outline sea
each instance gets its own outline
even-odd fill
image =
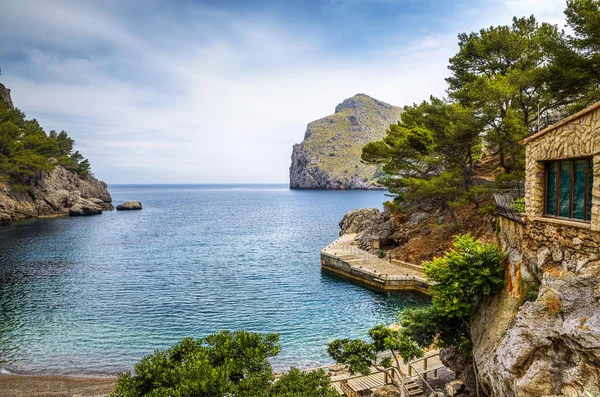
[[[222,330],[242,330],[279,334],[283,351],[270,361],[276,371],[294,367],[307,368],[330,364],[331,360],[327,355],[327,343],[337,338],[364,338],[373,325],[393,323],[404,308],[429,305],[428,298],[416,293],[380,293],[321,271],[319,250],[338,237],[338,223],[346,212],[361,207],[381,208],[388,198],[383,191],[347,191],[291,190],[285,185],[109,185],[114,204],[136,199],[143,203],[142,211],[109,211],[97,216],[71,218],[33,219],[0,226],[0,373],[103,376],[131,370],[136,362],[156,349],[168,348],[184,337],[200,338]]]

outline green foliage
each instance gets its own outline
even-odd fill
[[[386,351],[390,351],[395,359],[397,354],[402,357],[405,363],[416,358],[422,357],[423,353],[416,343],[400,330],[395,330],[381,324],[372,328],[368,333],[371,338],[372,342],[367,342],[361,339],[339,339],[332,342],[328,345],[328,353],[337,363],[349,364],[349,370],[353,373],[370,374],[370,366],[376,364],[377,357],[377,353]],[[381,360],[380,365],[387,368],[391,365],[391,357],[387,357]]]
[[[278,354],[281,348],[276,334],[261,334],[242,331],[223,331],[201,339],[184,338],[181,342],[167,350],[158,350],[153,354],[145,357],[135,365],[135,376],[131,372],[121,373],[113,397],[155,396],[206,397],[242,396],[255,397],[293,397],[297,396],[334,397],[333,390],[329,387],[327,378],[323,372],[305,373],[295,369],[284,375],[275,384],[271,366],[267,359]]]
[[[468,34],[464,33],[459,35],[459,51],[450,61],[449,69],[453,73],[447,80],[451,97],[466,106],[472,107],[485,126],[483,130],[488,145],[499,153],[501,166],[507,171],[524,168],[524,149],[518,142],[534,131],[538,121],[538,105],[542,111],[554,108],[557,104],[551,93],[546,90],[547,67],[550,57],[546,47],[549,43],[556,42],[560,36],[556,27],[545,23],[539,24],[532,15],[528,18],[514,18],[512,25],[492,27]]]
[[[524,213],[525,211],[525,198],[523,197],[516,199],[511,203],[511,208],[520,213]]]
[[[361,158],[365,163],[380,164],[385,176],[381,178],[382,183],[393,193],[397,204],[410,204],[420,202],[424,199],[435,200],[442,206],[452,205],[464,200],[473,184],[473,163],[479,156],[481,140],[479,135],[482,125],[468,107],[432,97],[429,102],[405,107],[400,121],[390,126],[382,140],[367,144],[363,149]]]
[[[79,152],[72,152],[74,142],[64,130],[58,135],[54,130],[47,135],[36,120],[26,120],[24,113],[17,109],[11,109],[4,102],[0,102],[0,182],[10,183],[13,188],[27,186],[41,171],[51,171],[58,164],[65,166],[77,172],[81,175],[87,175],[90,171],[89,161],[83,158]]]
[[[435,258],[431,261],[424,263],[424,271],[428,278],[435,283],[430,289],[433,307],[441,314],[450,318],[464,318],[472,315],[478,298],[495,292],[504,284],[504,269],[502,265],[504,255],[498,246],[481,242],[470,235],[470,234],[456,236],[451,250],[447,251],[444,257]]]
[[[389,350],[400,355],[406,363],[411,360],[422,357],[424,352],[405,334],[401,330],[393,329],[382,324],[380,324],[369,330],[369,335],[373,341],[375,348],[378,352]]]
[[[322,369],[311,372],[304,372],[292,367],[291,370],[283,375],[270,387],[270,392],[265,395],[276,397],[338,397],[337,393],[330,385],[330,380]]]
[[[377,351],[373,344],[360,339],[344,339],[338,339],[328,344],[328,354],[338,363],[348,364],[351,372],[353,373],[370,374],[370,369],[369,368],[376,359],[377,357]]]
[[[446,252],[445,256],[424,264],[425,273],[435,284],[430,287],[432,306],[425,309],[409,309],[404,311],[400,320],[403,334],[423,349],[434,344],[439,347],[456,346],[468,349],[470,345],[469,323],[479,299],[483,296],[497,292],[504,282],[504,269],[502,265],[504,255],[497,246],[480,242],[468,234],[456,237],[452,249]]]
[[[400,318],[400,323],[404,334],[416,343],[420,348],[426,348],[435,345],[441,348],[460,345],[464,340],[466,333],[465,323],[461,319],[448,317],[439,312],[434,306],[422,309],[405,309]]]
[[[573,0],[568,2],[565,12],[567,24],[573,33],[572,35],[561,35],[558,41],[548,43],[551,59],[547,81],[550,91],[565,104],[570,104],[567,109],[570,114],[600,100],[600,0]]]
[[[539,22],[533,17],[514,18],[511,25],[494,26],[470,33],[462,33],[458,35],[459,52],[449,60],[448,99],[431,98],[429,102],[406,107],[399,123],[391,125],[383,139],[368,144],[363,148],[362,161],[371,164],[381,164],[381,181],[395,196],[393,209],[400,211],[403,207],[428,200],[453,209],[470,201],[478,206],[489,198],[489,192],[481,191],[472,195],[473,179],[473,164],[480,152],[482,139],[489,154],[498,156],[503,173],[497,176],[498,188],[507,182],[524,180],[524,148],[519,142],[536,131],[600,99],[600,0],[574,0],[567,2],[566,14],[567,22],[573,33],[569,36],[553,25]]]

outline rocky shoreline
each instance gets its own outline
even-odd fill
[[[114,210],[112,203],[112,197],[108,191],[106,183],[98,180],[90,175],[80,176],[75,172],[61,166],[57,166],[53,171],[40,173],[39,178],[27,189],[15,190],[6,185],[0,185],[0,223],[9,223],[21,220],[26,218],[64,216],[76,216],[98,214],[105,210]]]

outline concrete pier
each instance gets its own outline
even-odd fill
[[[340,237],[321,251],[321,265],[323,269],[347,279],[384,291],[417,291],[428,295],[430,283],[425,277],[420,266],[393,260],[391,262],[386,258],[382,259],[353,245],[355,234],[348,234]]]

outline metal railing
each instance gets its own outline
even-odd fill
[[[502,194],[498,193],[494,195],[495,204],[499,215],[513,221],[522,224],[526,224],[520,212],[515,207],[515,201],[521,197],[516,197],[511,194]]]

